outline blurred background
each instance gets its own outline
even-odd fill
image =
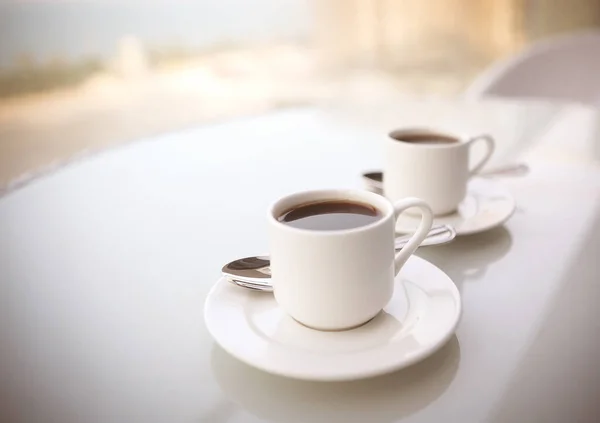
[[[87,151],[93,151],[159,133],[211,121],[261,112],[279,107],[326,102],[359,102],[406,96],[455,96],[492,62],[517,52],[530,43],[565,32],[600,26],[600,0],[197,0],[193,1],[75,0],[0,0],[0,186]]]

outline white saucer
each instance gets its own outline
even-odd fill
[[[436,216],[433,224],[445,224],[453,226],[458,236],[463,235],[468,235],[486,231],[501,225],[511,217],[517,207],[514,198],[505,190],[501,184],[493,180],[484,178],[473,178],[469,183],[467,189],[467,196],[459,206],[457,212],[442,216]],[[420,220],[420,216],[402,214],[399,219],[396,226],[396,231],[400,233],[408,233],[414,231]]]
[[[205,303],[205,321],[209,332],[221,347],[240,360],[267,372],[294,378],[326,381],[359,379],[389,372],[411,365],[425,358],[443,346],[453,334],[461,315],[461,301],[459,291],[449,277],[437,267],[423,259],[413,255],[407,262],[397,278],[394,296],[383,312],[361,327],[347,331],[325,332],[310,329],[295,321],[281,310],[270,293],[251,291],[235,286],[221,278],[210,291]]]

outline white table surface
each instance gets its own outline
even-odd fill
[[[579,106],[555,106],[538,103],[490,102],[479,105],[426,102],[289,110],[201,127],[161,136],[97,155],[44,177],[0,199],[0,422],[126,422],[344,422],[600,422],[600,170],[596,111]],[[268,204],[283,194],[302,189],[328,187],[361,187],[360,171],[381,166],[381,140],[392,126],[428,124],[468,132],[487,130],[497,137],[499,148],[496,162],[524,159],[533,167],[530,176],[504,181],[517,199],[518,211],[506,225],[490,232],[459,239],[447,246],[421,249],[419,255],[438,265],[452,277],[463,296],[464,314],[455,337],[434,356],[408,369],[374,379],[344,383],[311,383],[276,377],[243,365],[214,344],[203,323],[203,302],[212,284],[219,278],[221,264],[233,258],[263,252],[267,246],[265,212]],[[546,131],[542,122],[551,119]]]

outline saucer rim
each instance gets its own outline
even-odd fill
[[[456,232],[456,237],[464,236],[468,236],[485,232],[492,230],[504,224],[513,217],[516,211],[517,207],[516,201],[513,195],[506,189],[502,189],[502,195],[508,203],[509,201],[511,206],[510,211],[506,215],[490,224],[471,229],[461,229],[458,227],[453,226]],[[469,194],[469,191],[473,189],[471,185],[472,181],[481,181],[487,184],[491,184],[497,187],[504,187],[501,182],[481,177],[474,177],[469,180],[467,187],[467,194],[465,200]],[[444,219],[456,216],[460,216],[456,210],[455,212],[439,216],[434,216],[434,224],[451,224]],[[410,231],[398,231],[398,224],[396,224],[395,229],[398,234],[407,234],[412,232]]]
[[[281,370],[267,366],[262,363],[251,360],[245,355],[230,349],[223,343],[219,342],[220,335],[216,335],[212,326],[208,323],[210,319],[208,305],[215,292],[221,284],[229,284],[224,276],[221,276],[211,288],[205,300],[203,316],[206,328],[216,344],[230,355],[252,367],[271,374],[301,380],[319,381],[328,382],[358,380],[388,374],[413,365],[429,357],[442,348],[456,333],[457,328],[462,318],[463,310],[462,297],[453,280],[442,270],[427,260],[414,255],[409,258],[407,264],[412,261],[413,265],[430,266],[443,275],[448,283],[447,289],[451,292],[455,307],[452,323],[448,327],[443,335],[435,342],[425,347],[409,359],[399,359],[397,363],[393,365],[376,366],[371,370],[336,372],[328,372],[324,374],[320,372],[311,372],[306,370],[296,371],[292,368]],[[247,292],[256,295],[273,295],[268,292]],[[396,278],[395,283],[402,277],[402,271]],[[419,288],[419,283],[412,283]]]

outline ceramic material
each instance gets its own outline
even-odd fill
[[[264,255],[246,257],[234,260],[223,266],[221,270],[223,274],[231,280],[242,282],[240,286],[258,288],[272,291],[271,279],[270,260],[269,255],[263,254]],[[431,245],[442,245],[450,242],[457,236],[455,231],[450,225],[437,225],[430,230],[427,237],[421,242],[420,247]],[[396,251],[401,250],[407,243],[411,239],[412,235],[396,237],[394,245]]]
[[[393,204],[382,196],[362,190],[322,190],[301,192],[282,198],[273,205],[268,213],[270,246],[274,296],[279,305],[296,320],[312,328],[324,330],[341,330],[358,326],[373,318],[388,302],[393,295],[394,279],[406,261],[426,237],[432,225],[432,214],[428,205],[420,199],[406,198]],[[294,228],[278,221],[278,217],[295,206],[312,202],[334,200],[356,201],[372,205],[381,211],[383,216],[374,223],[353,229],[330,231],[317,231]],[[418,208],[422,214],[411,238],[400,252],[394,252],[395,224],[399,216],[407,209],[413,207]]]
[[[492,137],[488,135],[481,135],[463,140],[458,137],[426,129],[413,128],[415,129],[396,130],[389,134],[385,143],[384,172],[386,176],[383,181],[383,188],[386,196],[392,201],[411,196],[420,198],[427,202],[435,215],[442,215],[454,212],[465,197],[468,180],[483,168],[494,152],[494,142]],[[454,138],[456,142],[436,144],[432,143],[400,141],[404,138],[408,139],[416,134],[424,137],[428,134]],[[485,144],[486,152],[476,165],[469,170],[469,158],[471,147],[480,143]]]
[[[516,209],[516,204],[512,195],[505,189],[501,183],[492,180],[481,178],[475,178],[469,181],[465,199],[461,202],[456,212],[447,215],[435,217],[434,223],[451,225],[455,228],[457,236],[469,235],[486,231],[502,225],[512,216]],[[396,231],[400,233],[410,233],[419,222],[418,216],[404,214],[397,220]]]
[[[211,335],[230,354],[247,363],[265,371],[294,378],[317,380],[346,380],[362,378],[390,372],[410,365],[425,358],[444,345],[453,334],[461,316],[461,301],[459,291],[449,277],[437,267],[421,258],[414,256],[409,259],[399,275],[394,279],[396,288],[390,301],[376,317],[364,325],[348,331],[326,332],[310,329],[294,320],[278,306],[273,296],[240,289],[221,278],[212,289],[205,302],[205,322]]]

